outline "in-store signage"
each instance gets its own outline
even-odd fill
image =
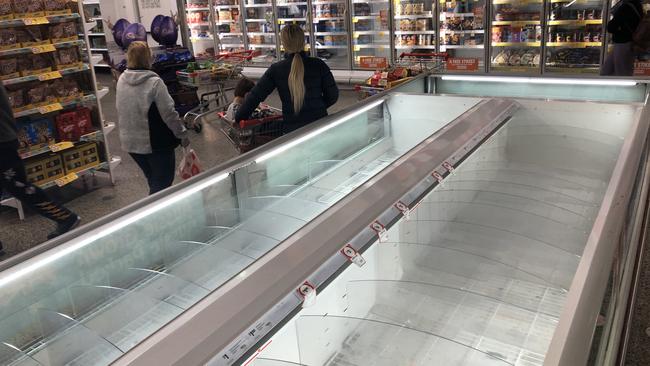
[[[373,69],[383,69],[387,67],[387,61],[386,57],[379,57],[363,56],[365,57],[360,57],[360,67],[364,68]]]
[[[650,76],[650,61],[636,61],[634,65],[634,76]]]
[[[478,71],[479,59],[477,58],[456,58],[452,57],[447,59],[446,63],[446,67],[448,71]]]

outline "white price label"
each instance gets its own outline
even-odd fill
[[[359,267],[363,267],[366,263],[365,259],[362,257],[360,253],[349,244],[346,245],[346,246],[342,248],[340,252],[344,256],[350,261],[355,264]]]

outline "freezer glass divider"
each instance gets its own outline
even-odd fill
[[[367,1],[353,0],[352,4],[351,19],[352,26],[351,33],[351,40],[353,60],[353,69],[360,69],[373,70],[385,68],[391,61],[391,42],[390,25],[391,7],[390,0],[371,0]]]
[[[320,0],[311,2],[312,25],[310,30],[313,32],[314,46],[314,56],[324,60],[332,69],[350,69],[350,43],[348,18],[350,13],[347,1],[337,0]]]

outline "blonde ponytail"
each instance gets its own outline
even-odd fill
[[[294,113],[298,114],[302,108],[304,103],[305,92],[304,77],[304,64],[302,58],[299,53],[295,53],[293,59],[289,76],[288,81],[289,88],[293,103],[294,109]]]
[[[303,107],[305,95],[304,75],[305,71],[304,67],[304,63],[300,54],[304,50],[305,44],[305,39],[304,32],[300,26],[293,24],[285,26],[282,30],[281,37],[285,52],[294,54],[288,79],[289,90],[291,95],[295,114],[299,113]]]

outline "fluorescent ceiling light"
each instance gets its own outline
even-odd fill
[[[71,241],[69,246],[65,244],[48,252],[42,254],[7,270],[0,274],[0,288],[17,279],[49,264],[90,244],[146,217],[192,195],[229,177],[229,173],[225,173],[198,182],[184,190],[176,193],[168,198],[164,198],[152,204],[116,220],[116,222],[107,224],[80,237],[79,242]]]
[[[254,161],[257,163],[261,163],[283,152],[308,140],[355,117],[383,103],[385,101],[381,99],[362,108],[331,123],[294,140],[288,142],[276,148],[261,156]]]
[[[490,82],[513,83],[547,84],[560,85],[585,85],[608,86],[633,86],[637,85],[637,81],[625,80],[604,79],[600,80],[590,79],[541,78],[521,77],[472,76],[461,76],[451,75],[449,76],[441,76],[442,80],[457,81]]]

